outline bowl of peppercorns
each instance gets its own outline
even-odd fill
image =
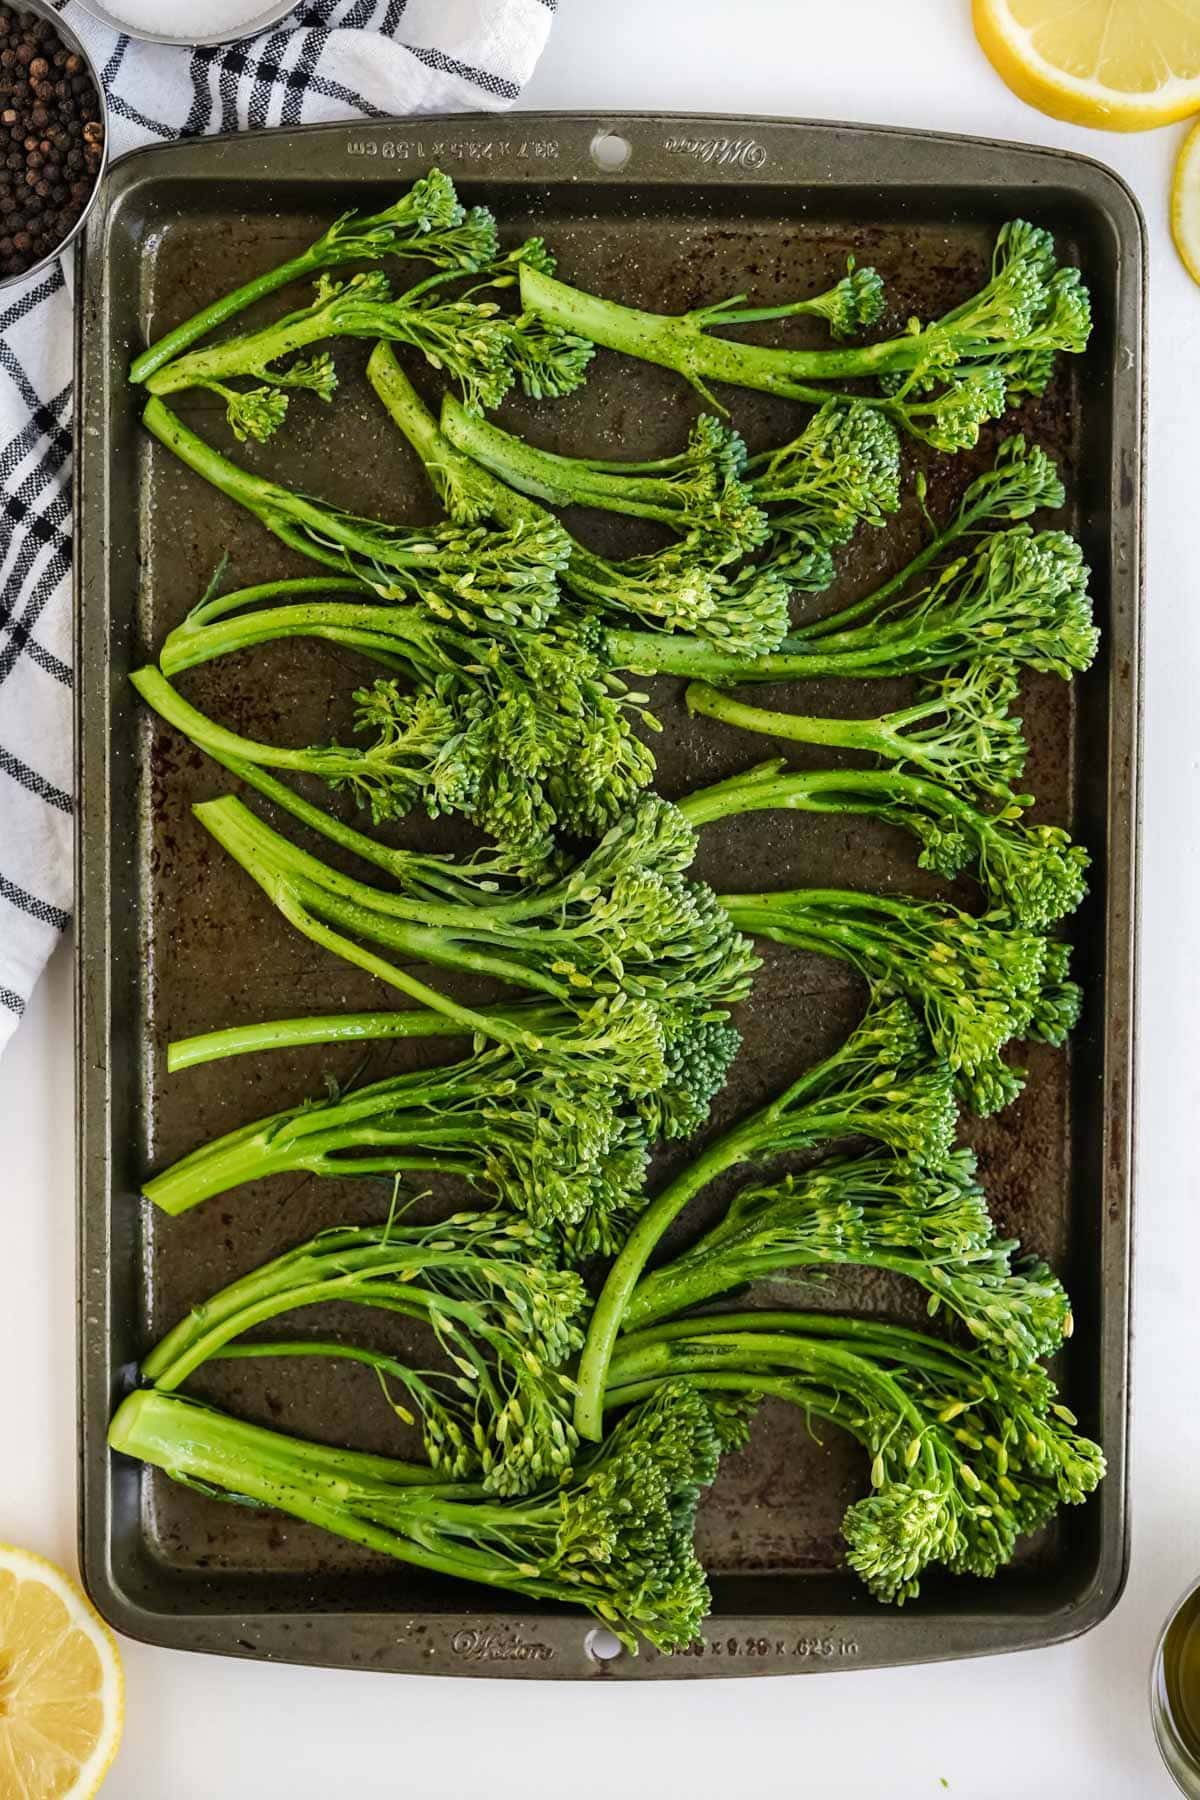
[[[97,193],[107,153],[107,115],[102,83],[82,43],[43,0],[25,0],[17,7],[0,0],[0,287],[32,275],[59,255],[81,229]]]

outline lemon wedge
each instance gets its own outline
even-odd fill
[[[123,1723],[123,1676],[115,1639],[76,1585],[57,1567],[32,1553],[0,1544],[0,1795],[29,1800],[83,1800],[96,1793],[116,1753]]]
[[[1084,126],[1129,131],[1161,126],[1200,111],[1200,0],[973,0],[974,27],[980,44],[1000,76],[1018,96],[1049,115]]]
[[[1176,248],[1189,273],[1196,282],[1200,284],[1200,123],[1185,138],[1176,162],[1171,195],[1171,227]]]

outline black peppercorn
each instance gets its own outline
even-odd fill
[[[84,57],[63,41],[53,21],[22,11],[0,0],[0,278],[20,274],[51,253],[74,229],[92,193],[103,156],[102,103]]]

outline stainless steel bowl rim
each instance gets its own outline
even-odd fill
[[[287,0],[263,7],[245,24],[221,33],[202,36],[176,35],[153,32],[135,27],[106,9],[101,0],[77,0],[80,7],[99,22],[125,35],[142,41],[177,47],[191,47],[210,48],[242,41],[261,33],[281,21],[297,8],[298,0]]]
[[[0,293],[21,283],[30,282],[53,265],[63,254],[82,230],[99,194],[109,159],[110,119],[107,99],[100,72],[87,48],[74,31],[45,0],[17,0],[17,10],[36,14],[52,23],[64,45],[81,57],[96,86],[100,105],[100,118],[104,132],[101,157],[91,191],[79,216],[69,233],[37,262],[18,274],[0,277]]]

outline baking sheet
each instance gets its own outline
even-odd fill
[[[1138,209],[1116,176],[1081,158],[962,139],[790,122],[517,115],[268,133],[141,152],[115,168],[87,241],[80,330],[79,643],[79,887],[82,1566],[93,1598],[120,1629],[161,1643],[305,1661],[492,1675],[634,1677],[764,1673],[891,1663],[1049,1642],[1094,1624],[1116,1600],[1124,1570],[1138,674],[1142,248]],[[1097,666],[1072,686],[1033,676],[1022,694],[1039,816],[1069,824],[1095,857],[1091,897],[1071,926],[1088,1006],[1068,1054],[1032,1046],[1027,1093],[997,1119],[970,1128],[998,1225],[1053,1262],[1071,1291],[1078,1323],[1062,1372],[1067,1399],[1106,1449],[1111,1473],[1087,1507],[1068,1510],[992,1583],[933,1579],[903,1614],[878,1607],[843,1566],[839,1519],[867,1479],[862,1452],[831,1429],[815,1440],[794,1408],[766,1407],[746,1453],[728,1459],[702,1510],[697,1542],[713,1576],[714,1613],[694,1653],[597,1661],[586,1648],[590,1621],[404,1569],[296,1523],[213,1502],[108,1455],[103,1436],[113,1403],[149,1342],[217,1286],[327,1224],[382,1216],[381,1184],[282,1179],[245,1188],[171,1221],[138,1200],[139,1177],[209,1137],[360,1069],[363,1047],[317,1047],[165,1075],[168,1039],[251,1018],[392,1004],[370,980],[297,937],[190,816],[190,804],[233,783],[134,704],[125,679],[196,600],[224,551],[237,585],[310,568],[143,436],[123,374],[132,353],[208,300],[302,247],[346,206],[376,207],[435,160],[512,235],[542,231],[569,279],[669,312],[748,287],[765,303],[828,286],[852,253],[885,275],[893,323],[943,310],[977,286],[998,224],[1019,214],[1049,225],[1086,273],[1097,311],[1088,355],[1064,361],[1048,395],[1007,418],[976,457],[925,457],[933,512],[944,515],[1002,433],[1025,428],[1061,460],[1070,498],[1054,521],[1083,538],[1105,640]],[[365,345],[334,346],[342,384],[333,410],[299,402],[272,445],[237,447],[237,459],[362,512],[415,520],[433,516],[424,477],[364,382]],[[929,893],[953,891],[915,868],[910,838],[870,822],[760,813],[706,830],[697,872],[739,890],[837,882]],[[841,965],[769,948],[751,1000],[739,1011],[746,1042],[712,1120],[718,1130],[839,1041],[861,1010],[863,989]],[[188,697],[236,730],[292,743],[327,740],[348,728],[350,688],[370,670],[334,647],[293,642],[206,666],[183,678]],[[562,402],[501,413],[551,448],[645,458],[676,449],[700,403],[669,373],[599,353],[587,388]],[[270,1362],[215,1366],[200,1389],[250,1418],[402,1455],[412,1449],[363,1368]],[[659,787],[673,795],[746,766],[773,746],[684,714],[677,682],[657,682]],[[858,534],[828,605],[904,563],[922,530],[912,497],[887,532]],[[920,1318],[912,1293],[878,1275],[846,1270],[806,1292],[805,1303]],[[794,435],[801,415],[789,404],[741,392],[726,396],[752,450]],[[806,684],[805,709],[875,712],[904,693],[900,684]],[[442,1047],[374,1046],[367,1078],[446,1053]],[[179,413],[227,449],[227,433],[211,396],[181,396]],[[625,520],[570,520],[602,550],[639,548]],[[408,820],[398,839],[455,848],[469,840],[456,825]],[[403,1351],[403,1322],[358,1315],[355,1334]],[[630,146],[619,172],[596,166],[604,134]],[[722,1199],[717,1187],[675,1229],[691,1232]],[[792,765],[829,764],[829,752],[785,747]]]

